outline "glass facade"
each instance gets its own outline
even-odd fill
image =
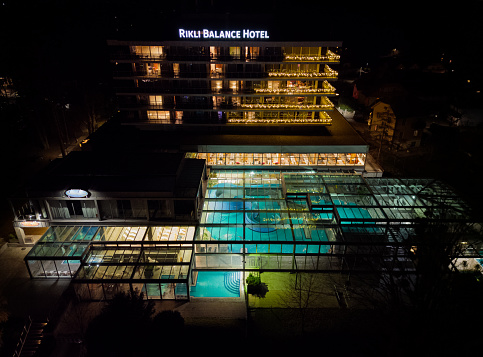
[[[412,271],[413,265],[409,252],[415,248],[408,244],[420,219],[437,221],[442,217],[454,222],[467,220],[467,206],[450,188],[438,181],[426,179],[371,178],[352,173],[285,172],[281,170],[246,170],[212,169],[208,179],[200,220],[197,225],[173,226],[51,226],[25,258],[30,275],[35,278],[72,278],[78,295],[81,299],[96,300],[109,299],[118,291],[133,290],[142,291],[147,299],[189,299],[191,288],[196,296],[205,296],[205,289],[209,289],[209,293],[224,296],[239,296],[240,272],[266,271],[279,272],[305,271],[310,272],[364,272],[391,260],[403,265],[406,272]],[[220,282],[223,292],[215,291],[215,286],[199,279],[213,279]],[[479,247],[468,246],[464,253],[473,252],[478,257]],[[215,273],[199,278],[201,272]]]
[[[343,166],[351,166],[364,167],[366,157],[366,153],[206,153],[200,152],[198,153],[187,153],[186,156],[191,158],[204,159],[209,166],[273,166],[277,167],[284,166],[308,166],[312,167]]]
[[[83,226],[56,226],[49,229],[27,255],[25,259],[31,278],[73,278],[77,294],[81,299],[92,300],[109,299],[117,292],[129,289],[143,291],[148,299],[188,299],[188,288],[195,230],[194,226]]]
[[[364,262],[369,256],[375,262],[387,259],[396,259],[408,269],[413,265],[408,255],[407,240],[414,235],[417,222],[421,219],[436,220],[442,215],[456,219],[465,219],[464,203],[448,187],[434,180],[365,178],[357,174],[286,173],[278,171],[246,171],[212,170],[209,181],[201,219],[196,235],[194,270],[215,270],[238,269],[248,271],[296,271],[339,272],[362,271],[368,267]]]

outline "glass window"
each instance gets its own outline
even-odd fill
[[[229,86],[230,90],[234,93],[237,93],[239,88],[239,82],[237,81],[229,81]]]
[[[329,153],[331,154],[327,154],[327,165],[333,166],[337,165],[337,154]]]
[[[171,216],[171,213],[169,209],[168,201],[166,200],[148,200],[148,204],[149,218],[151,220],[157,220],[166,218]]]
[[[216,165],[217,163],[217,154],[213,153],[206,153],[207,157],[207,165]]]
[[[229,47],[229,50],[230,56],[234,58],[235,59],[239,59],[240,57],[241,50],[240,47]]]
[[[48,201],[52,214],[53,218],[58,219],[69,219],[92,218],[97,218],[97,210],[95,206],[95,202],[91,200],[88,201],[76,200],[65,201],[61,200],[52,200]]]
[[[149,104],[152,105],[162,106],[163,104],[163,97],[160,95],[150,95],[149,98]]]
[[[244,156],[244,164],[247,165],[253,165],[254,161],[254,154],[252,153],[245,153]]]
[[[170,112],[168,111],[162,111],[148,110],[147,113],[148,120],[169,120],[170,118]]]
[[[323,153],[319,153],[318,156],[317,161],[317,165],[322,166],[328,165],[327,164],[327,154]]]
[[[217,93],[221,91],[223,87],[222,82],[223,81],[216,80],[211,82],[211,89],[212,91]]]
[[[69,219],[70,217],[70,213],[68,208],[67,207],[67,202],[58,200],[52,201],[54,200],[49,200],[48,202],[50,209],[52,213],[52,218],[57,219]]]

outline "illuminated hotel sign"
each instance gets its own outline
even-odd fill
[[[70,189],[66,191],[65,190],[65,195],[70,198],[85,198],[89,196],[89,192],[85,190],[79,189]]]
[[[179,29],[179,38],[186,39],[269,39],[268,31],[254,30],[247,29],[239,30],[229,30],[217,31],[205,29],[201,30],[193,30]]]

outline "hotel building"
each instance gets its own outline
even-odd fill
[[[303,167],[321,171],[338,170],[364,172],[368,146],[335,108],[331,99],[338,96],[332,82],[337,79],[336,67],[340,58],[336,52],[341,42],[278,42],[269,40],[270,34],[266,31],[239,30],[235,31],[213,31],[207,30],[191,31],[179,29],[178,40],[157,42],[123,41],[109,41],[112,59],[117,96],[125,125],[132,125],[144,130],[157,130],[163,142],[175,143],[191,157],[206,159],[208,167],[255,167],[291,169]],[[169,130],[169,136],[162,133]]]
[[[443,216],[450,222],[467,221],[467,207],[449,187],[433,179],[404,179],[375,177],[366,169],[368,146],[334,107],[336,70],[339,42],[277,42],[268,31],[235,30],[228,32],[180,29],[177,39],[158,42],[110,40],[121,123],[108,124],[93,135],[85,152],[75,152],[50,168],[20,195],[12,198],[16,229],[20,240],[26,244],[29,230],[40,229],[25,259],[31,278],[71,278],[79,298],[90,300],[110,299],[117,291],[141,290],[147,299],[189,299],[193,297],[243,297],[246,275],[266,272],[369,273],[387,271],[388,263],[400,275],[414,272],[410,241],[421,218],[436,222]],[[478,258],[478,249],[469,243],[465,258]]]

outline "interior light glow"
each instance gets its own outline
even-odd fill
[[[81,189],[70,189],[66,191],[65,190],[65,195],[70,198],[85,198],[90,196],[90,194],[88,191]]]

